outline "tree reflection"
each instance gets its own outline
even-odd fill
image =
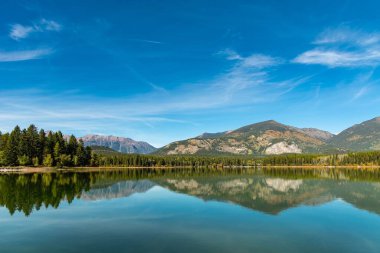
[[[17,211],[21,212],[28,216],[34,211],[49,207],[58,208],[62,201],[69,203],[84,196],[88,199],[95,199],[106,192],[111,196],[128,196],[136,191],[143,192],[156,184],[174,191],[180,192],[207,200],[215,200],[235,203],[251,209],[273,214],[300,204],[322,204],[338,197],[360,208],[375,212],[380,214],[380,202],[378,198],[380,191],[380,175],[379,170],[325,169],[296,168],[246,169],[242,168],[226,170],[199,168],[195,169],[183,168],[167,169],[138,169],[102,170],[87,172],[83,171],[19,174],[0,174],[0,205],[6,207],[12,215]],[[141,179],[149,179],[151,183],[144,181],[144,185],[133,183],[126,183],[120,184],[116,187],[110,187],[117,183],[129,180],[135,181]],[[92,194],[83,194],[93,189]]]

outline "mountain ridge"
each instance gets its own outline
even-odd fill
[[[274,120],[269,120],[260,122],[241,127],[235,130],[222,132],[215,134],[208,133],[189,139],[171,143],[158,150],[156,153],[161,154],[241,154],[245,155],[254,154],[279,154],[284,152],[293,153],[302,153],[302,150],[309,150],[314,152],[319,151],[319,146],[325,143],[319,139],[308,134],[304,131],[302,131],[297,128],[282,124]]]
[[[283,124],[273,120],[264,121],[248,125],[232,130],[215,133],[204,133],[195,137],[170,143],[159,149],[154,153],[163,155],[204,154],[215,154],[268,155],[290,153],[324,153],[356,151],[367,151],[380,149],[380,117],[376,117],[348,128],[336,135],[324,130],[313,128],[300,128]]]
[[[155,151],[157,149],[145,141],[136,141],[130,138],[114,136],[112,135],[103,135],[89,134],[79,138],[83,140],[85,146],[101,146],[110,148],[121,153],[132,153],[147,154]]]
[[[380,117],[376,117],[369,120],[364,121],[358,124],[356,124],[344,130],[337,135],[330,139],[329,144],[334,146],[338,146],[345,150],[353,151],[374,150],[380,150]]]

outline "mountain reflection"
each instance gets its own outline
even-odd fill
[[[172,191],[194,196],[204,200],[213,200],[232,203],[254,210],[271,214],[277,214],[284,210],[301,205],[318,205],[340,198],[358,208],[380,214],[380,183],[378,171],[326,170],[275,170],[253,171],[246,170],[220,171],[191,171],[187,169],[169,170],[139,169],[125,170],[82,172],[38,173],[28,174],[0,174],[0,205],[6,207],[12,215],[17,211],[22,212],[27,216],[43,207],[49,207],[58,208],[62,201],[70,203],[76,198],[89,201],[94,200],[127,197],[135,193],[144,193],[156,185],[166,188]]]

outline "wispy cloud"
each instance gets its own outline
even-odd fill
[[[347,27],[340,27],[336,29],[328,29],[320,34],[313,43],[316,47],[301,54],[296,57],[292,62],[304,64],[315,64],[324,65],[332,68],[339,67],[353,67],[376,66],[380,65],[380,33],[366,33],[361,31],[353,30]]]
[[[231,60],[238,61],[237,67],[245,67],[260,68],[264,68],[278,65],[283,63],[285,61],[284,60],[278,57],[274,57],[266,55],[260,54],[253,54],[249,56],[245,57],[242,56],[233,50],[229,49],[227,49],[219,52],[218,54],[225,55],[228,60]]]
[[[372,66],[376,66],[380,64],[380,50],[374,49],[362,51],[351,52],[338,50],[318,48],[303,53],[295,58],[294,62],[298,63],[307,64],[314,64],[325,65],[332,68],[337,67],[349,67]]]
[[[53,20],[41,19],[39,23],[38,24],[34,26],[37,30],[42,31],[60,31],[62,29],[62,25]]]
[[[26,38],[31,34],[36,32],[53,31],[59,31],[62,29],[62,25],[52,20],[42,19],[30,25],[14,24],[10,25],[9,37],[17,41]]]
[[[368,93],[369,89],[369,87],[367,86],[363,86],[365,87],[362,87],[354,94],[353,99],[354,100],[358,99]]]
[[[24,26],[20,24],[13,24],[11,27],[11,29],[9,35],[12,39],[17,40],[19,40],[28,37],[30,33],[32,33],[34,30],[34,28],[30,26]]]
[[[141,42],[153,44],[162,44],[162,42],[154,40],[140,39],[128,39],[131,41]]]
[[[316,40],[312,43],[317,45],[326,44],[338,43],[343,44],[352,44],[362,46],[366,46],[376,44],[380,42],[380,33],[366,33],[358,30],[354,30],[346,26],[342,26],[337,28],[332,29],[332,28],[327,29],[317,36]]]
[[[352,91],[350,91],[352,97],[350,101],[348,102],[352,102],[363,97],[368,94],[372,86],[377,86],[379,82],[377,79],[373,79],[373,75],[374,73],[375,72],[371,71],[369,73],[361,74],[356,77],[352,82],[347,85],[343,85],[348,89]]]
[[[304,82],[304,78],[276,81],[272,76],[271,66],[279,64],[273,57],[261,55],[249,55],[235,60],[230,68],[211,79],[195,83],[185,84],[175,88],[165,90],[155,89],[149,93],[141,94],[126,98],[102,98],[101,104],[96,97],[85,95],[85,91],[77,93],[68,93],[52,92],[40,90],[8,91],[0,92],[0,120],[11,126],[18,122],[33,122],[42,126],[55,124],[60,127],[66,124],[76,130],[83,128],[82,132],[104,132],[104,129],[118,129],[127,125],[142,124],[149,127],[162,122],[171,122],[177,124],[191,124],[191,122],[183,121],[183,117],[177,118],[177,114],[196,113],[201,114],[216,110],[272,102]]]
[[[23,61],[30,60],[39,59],[43,57],[52,53],[52,49],[34,49],[36,50],[32,50],[12,51],[0,52],[0,62],[10,62]]]

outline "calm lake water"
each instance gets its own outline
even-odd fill
[[[92,252],[266,252],[279,252],[284,253],[309,252],[380,252],[380,173],[354,172],[348,170],[328,171],[277,171],[191,172],[185,169],[169,171],[118,170],[105,172],[75,172],[16,174],[0,174],[0,253],[15,252]]]

